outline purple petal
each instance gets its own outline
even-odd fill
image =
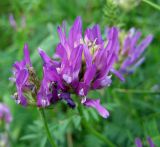
[[[40,48],[38,50],[41,57],[43,61],[43,62],[47,64],[48,62],[48,64],[52,62],[51,58]]]
[[[26,64],[27,65],[32,66],[30,59],[29,49],[28,48],[28,44],[25,44],[24,47],[24,60]]]
[[[79,47],[74,48],[68,61],[68,58],[66,61],[62,62],[61,67],[62,67],[61,70],[63,80],[69,84],[73,82],[75,82],[75,80],[78,80],[78,76],[81,68],[82,59],[82,55],[83,47],[82,45],[77,46]]]
[[[71,108],[75,108],[75,106],[76,106],[74,102],[71,98],[69,93],[61,93],[59,97],[67,102],[67,103]]]
[[[132,74],[137,68],[138,67],[144,62],[145,58],[146,57],[144,57],[140,58],[137,62],[131,62],[130,58],[125,59],[121,66],[120,71],[119,69],[120,73],[125,74]]]
[[[16,82],[16,78],[14,77],[9,77],[9,80],[13,82]]]
[[[22,69],[26,68],[26,64],[24,60],[23,60],[19,62],[17,61],[15,62],[13,66],[14,67],[16,71],[20,71]]]
[[[18,87],[20,87],[24,85],[26,84],[24,83],[26,83],[29,76],[28,70],[27,69],[23,69],[19,71],[21,72],[18,73],[18,77],[16,79],[16,83]]]
[[[25,97],[21,94],[20,99],[20,104],[24,106],[28,105],[27,104],[27,101]]]
[[[50,105],[50,104],[49,100],[45,98],[40,96],[40,94],[36,97],[38,98],[37,102],[37,106],[40,107],[46,107]]]
[[[95,65],[93,65],[87,68],[85,73],[84,76],[84,82],[86,85],[90,85],[91,82],[94,78],[96,73],[96,69]]]
[[[11,26],[15,29],[17,28],[17,25],[13,15],[11,13],[9,16],[9,21]]]
[[[102,105],[101,107],[100,100],[101,99],[92,100],[94,99],[89,99],[87,98],[85,102],[83,104],[88,107],[92,107],[96,109],[101,116],[105,118],[109,117],[109,113]]]
[[[38,50],[41,57],[44,63],[47,67],[52,67],[56,68],[60,66],[60,63],[56,61],[53,61],[43,50],[39,48]]]
[[[74,50],[72,52],[70,59],[70,61],[72,68],[73,71],[72,71],[74,75],[73,79],[76,78],[78,78],[78,75],[81,67],[82,59],[82,55],[83,47],[84,46],[80,45],[76,48],[74,48]]]
[[[38,107],[46,107],[50,105],[50,100],[53,101],[52,97],[52,93],[51,88],[52,88],[51,83],[55,81],[51,81],[50,78],[56,78],[53,76],[49,77],[50,75],[50,73],[46,67],[44,65],[43,70],[43,80],[42,80],[40,88],[37,95],[37,103]]]
[[[101,34],[101,31],[99,25],[95,25],[92,29],[93,34],[94,38],[94,40],[97,39],[96,42],[96,44],[100,44],[104,42],[103,41]]]
[[[140,139],[141,138],[136,138],[135,141],[136,147],[142,147],[142,143]]]
[[[46,86],[42,84],[44,83],[42,81],[40,89],[37,95],[37,106],[40,107],[46,107],[50,105],[50,99],[49,101],[50,96],[48,99],[47,91],[44,86]]]
[[[7,113],[6,111],[5,119],[6,123],[10,123],[12,120],[12,118],[9,108]]]
[[[99,89],[103,87],[110,86],[111,82],[112,82],[111,77],[112,76],[108,76],[106,75],[100,78],[95,80],[92,86],[93,89]]]
[[[128,52],[130,49],[131,45],[131,41],[130,37],[127,36],[124,41],[123,43],[123,47],[121,53],[123,55],[128,54]]]
[[[149,137],[147,137],[148,142],[150,146],[150,147],[154,147],[155,146],[151,138]]]
[[[85,33],[84,37],[85,35],[84,39],[86,43],[95,42],[97,44],[102,44],[103,43],[103,39],[102,38],[100,29],[99,25],[95,25],[91,30],[90,28],[86,29]]]
[[[132,66],[130,71],[129,69],[129,73],[131,70],[132,73],[144,62],[145,58],[146,57],[144,57],[140,58],[136,63],[134,63],[133,68]]]
[[[87,68],[88,67],[92,65],[92,55],[91,55],[89,50],[87,46],[84,46],[84,55],[86,63]]]
[[[66,36],[64,32],[61,30],[64,28],[58,27],[58,29],[57,29],[60,41],[62,44],[63,46],[65,44],[66,40]]]
[[[4,119],[6,123],[10,123],[12,121],[12,117],[9,107],[2,103],[0,103],[0,119],[3,119]],[[0,120],[0,121],[1,121],[2,120]]]
[[[110,71],[113,67],[113,63],[114,64],[116,60],[116,56],[117,55],[113,54],[109,62],[108,63],[106,62],[103,63],[103,67],[99,73],[97,77],[97,79],[101,79],[102,78],[107,76],[105,75],[108,75]]]
[[[71,83],[73,79],[72,78],[69,74],[63,74],[62,78],[63,78],[64,81],[68,84],[70,84]]]
[[[148,35],[136,48],[135,53],[134,51],[134,56],[132,56],[132,60],[134,60],[138,59],[147,47],[151,42],[153,38],[153,36],[152,35]]]
[[[17,104],[23,104],[21,105],[26,106],[27,105],[27,101],[25,97],[23,96],[22,87],[17,87],[18,99],[15,99]]]
[[[108,39],[112,41],[111,44],[112,42],[111,49],[110,46],[108,46],[107,51],[109,51],[108,57],[107,60],[108,63],[111,62],[113,56],[114,54],[114,56],[118,54],[119,48],[118,32],[118,29],[114,27],[110,29],[108,33],[109,33],[108,38]]]
[[[79,96],[86,96],[89,90],[89,85],[87,85],[83,82],[80,82],[78,86],[77,93]]]
[[[134,51],[138,40],[141,36],[141,32],[137,31],[133,37],[129,39],[131,39],[130,47],[129,54],[132,54]]]
[[[60,75],[59,75],[54,67],[46,68],[44,65],[44,74],[48,81],[49,80],[51,82],[56,82],[59,84],[57,85],[61,87],[61,89],[64,89],[64,86],[61,78]]]
[[[133,64],[131,61],[131,59],[129,57],[125,59],[122,63],[120,69],[120,71],[127,71],[127,68]]]
[[[66,61],[68,56],[66,51],[62,44],[60,43],[59,43],[56,48],[56,56],[57,56],[62,60],[60,61],[65,62]]]
[[[112,67],[111,72],[117,76],[120,80],[124,82],[125,80],[122,74],[118,71],[113,68]]]
[[[80,42],[80,40],[82,37],[82,21],[80,16],[78,16],[75,21],[73,25],[70,30],[69,34],[69,38],[68,38],[70,46],[73,48],[77,46]]]
[[[108,37],[108,43],[106,47],[106,48],[103,49],[98,52],[95,58],[95,64],[98,70],[100,70],[100,75],[103,76],[107,74],[108,74],[109,71],[113,64],[116,60],[117,58],[116,53],[117,55],[117,51],[119,47],[118,38],[118,30],[114,27],[110,29],[108,33],[109,34]]]

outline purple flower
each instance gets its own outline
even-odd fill
[[[155,146],[151,138],[149,137],[147,137],[148,142],[150,146],[150,147],[154,147]]]
[[[75,108],[75,104],[71,97],[72,94],[75,94],[79,97],[82,104],[87,107],[91,107],[95,108],[102,117],[106,118],[109,116],[109,112],[100,104],[100,99],[94,99],[88,98],[88,91],[99,89],[110,86],[111,82],[112,72],[116,74],[118,71],[113,70],[114,63],[117,61],[118,57],[117,57],[119,50],[118,29],[114,27],[108,29],[106,36],[106,38],[102,38],[100,29],[99,25],[96,25],[91,28],[87,28],[85,32],[83,38],[82,31],[82,22],[80,17],[77,17],[67,36],[65,24],[58,28],[58,32],[60,40],[56,47],[56,51],[53,59],[48,56],[45,52],[39,49],[39,53],[43,61],[43,78],[40,82],[36,80],[36,76],[31,74],[29,70],[33,69],[29,56],[28,46],[25,44],[24,51],[24,58],[22,61],[14,63],[14,73],[18,96],[17,101],[23,105],[29,104],[28,92],[32,97],[36,97],[36,102],[39,107],[47,107],[60,101],[65,101],[71,108]]]
[[[1,103],[0,104],[0,120],[4,120],[6,123],[10,123],[12,120],[12,116],[10,110],[5,104]]]
[[[136,147],[142,147],[143,146],[140,138],[136,138],[135,141]],[[154,147],[155,146],[151,138],[149,136],[147,139],[150,146],[150,147]]]
[[[123,73],[132,73],[136,68],[142,64],[145,58],[143,57],[141,57],[145,50],[151,42],[153,40],[153,36],[151,35],[149,35],[139,43],[138,42],[141,36],[141,32],[137,31],[133,28],[129,31],[129,33],[128,34],[124,40],[122,48],[120,51],[120,58],[122,58],[120,62],[122,62],[120,66],[120,72]]]
[[[136,138],[135,141],[136,147],[142,147],[142,143],[140,138]]]
[[[84,105],[88,107],[92,107],[96,109],[102,117],[107,118],[109,116],[109,112],[103,107],[102,107],[100,103],[100,99],[95,100],[87,98],[85,101],[86,102],[81,102],[85,104]]]
[[[21,21],[21,26],[18,26],[18,25],[15,19],[13,14],[11,13],[9,16],[9,22],[11,27],[15,30],[19,29],[20,28],[25,28],[26,26],[26,17],[23,15],[22,14]]]
[[[17,29],[17,25],[15,20],[13,14],[10,14],[9,16],[9,20],[11,27],[15,29],[16,30]]]
[[[23,92],[27,90],[28,89],[33,88],[33,84],[29,82],[30,71],[28,71],[32,69],[32,65],[30,60],[28,46],[26,43],[24,46],[24,58],[23,60],[19,62],[17,60],[13,66],[13,73],[14,77],[9,79],[13,80],[16,84],[17,92],[18,95],[13,98],[15,98],[17,103],[19,104],[19,103],[25,106],[26,104],[27,106],[27,102],[26,97],[25,97]]]
[[[39,48],[39,53],[42,59],[44,64],[43,65],[43,81],[42,79],[40,90],[38,91],[37,98],[37,103],[39,107],[46,107],[53,103],[57,102],[59,100],[65,100],[70,107],[74,108],[75,106],[74,102],[73,101],[70,97],[70,95],[67,90],[65,85],[64,84],[62,80],[61,75],[58,74],[57,70],[59,67],[59,63],[52,60],[45,52],[40,49]]]
[[[84,34],[84,39],[82,36],[82,22],[80,17],[78,16],[70,30],[67,38],[64,24],[62,27],[58,27],[58,31],[60,40],[60,43],[57,45],[55,57],[60,59],[60,66],[56,68],[57,71],[63,81],[63,84],[67,87],[68,91],[74,92],[81,98],[84,105],[88,107],[95,107],[100,114],[101,115],[106,118],[109,114],[105,108],[100,105],[100,100],[92,100],[87,98],[87,93],[91,90],[99,89],[111,85],[111,75],[108,75],[113,67],[113,65],[117,59],[117,55],[119,48],[118,34],[118,30],[114,27],[109,29],[107,37],[104,41],[102,38],[101,33],[99,25],[96,25],[92,28],[87,28]]]

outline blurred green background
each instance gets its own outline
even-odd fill
[[[134,141],[136,137],[140,137],[146,145],[146,137],[150,136],[156,145],[160,147],[160,94],[155,93],[160,90],[160,28],[160,12],[139,0],[124,0],[123,4],[115,6],[110,5],[109,1],[101,0],[42,0],[1,0],[0,3],[0,86],[0,100],[8,105],[11,109],[13,120],[9,129],[9,140],[11,147],[33,147],[37,146],[42,147],[49,147],[50,145],[47,140],[40,116],[36,108],[25,108],[16,104],[11,96],[15,91],[14,84],[7,80],[12,74],[12,64],[17,60],[21,60],[23,56],[23,46],[26,41],[29,45],[32,62],[41,78],[42,72],[41,68],[42,66],[41,61],[37,52],[39,46],[52,56],[57,42],[58,42],[58,36],[56,31],[57,26],[61,24],[64,19],[70,27],[77,15],[81,16],[83,21],[83,31],[87,26],[91,26],[96,23],[100,24],[103,33],[105,25],[115,25],[127,31],[129,28],[134,27],[140,29],[144,37],[150,33],[154,35],[154,40],[145,53],[146,59],[145,63],[132,75],[126,77],[126,82],[122,83],[115,78],[112,85],[104,90],[91,92],[89,95],[95,98],[100,97],[103,105],[109,109],[110,113],[110,117],[106,120],[100,117],[94,109],[83,109],[83,112],[89,124],[114,143],[118,147],[130,147],[135,146]],[[94,136],[85,130],[81,125],[81,118],[76,110],[72,110],[62,103],[58,103],[53,110],[47,110],[47,117],[52,134],[57,141],[58,146],[67,147],[88,147],[92,146],[99,147],[105,147],[106,145]],[[9,21],[9,15],[13,15],[16,22],[16,28],[12,27]],[[160,5],[160,0],[151,1]],[[118,89],[131,89],[133,90],[123,91]]]

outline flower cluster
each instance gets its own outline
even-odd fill
[[[146,39],[138,46],[135,45],[138,38],[137,36],[126,39],[123,51],[120,50],[118,31],[116,27],[107,28],[106,38],[104,39],[102,38],[100,29],[99,25],[96,25],[91,28],[87,28],[84,33],[84,38],[82,35],[82,22],[80,17],[77,17],[67,36],[65,22],[62,26],[58,27],[58,34],[60,40],[56,47],[56,50],[53,58],[49,57],[43,50],[39,48],[39,53],[42,59],[43,63],[43,79],[39,81],[35,73],[30,60],[28,47],[25,43],[24,50],[24,58],[21,62],[16,62],[13,66],[13,73],[14,77],[10,78],[16,83],[17,92],[14,96],[17,102],[23,105],[31,104],[36,103],[38,107],[47,107],[61,100],[65,101],[71,108],[75,108],[75,103],[71,97],[73,93],[78,96],[81,102],[84,106],[91,107],[95,108],[99,113],[102,117],[106,118],[109,116],[109,112],[100,104],[100,99],[92,99],[87,96],[89,91],[99,89],[110,86],[112,73],[116,74],[119,77],[123,80],[124,78],[121,72],[122,69],[126,69],[130,66],[134,64],[139,58],[141,54],[150,42],[148,38]],[[127,53],[127,57],[123,61],[121,66],[120,71],[115,70],[114,66],[119,63],[119,55],[122,54],[123,55]],[[127,44],[131,43],[131,45]],[[131,61],[127,61],[131,59]]]
[[[153,38],[153,36],[151,35],[149,35],[139,43],[138,42],[141,36],[141,32],[138,31],[134,29],[133,27],[125,37],[123,42],[122,45],[121,49],[119,51],[119,59],[121,64],[120,65],[119,72],[123,73],[133,73],[137,67],[141,65],[145,59],[142,55],[145,50],[147,47],[151,42]]]
[[[0,104],[0,121],[3,121],[8,124],[12,121],[12,114],[11,116],[10,110],[5,104],[1,103]]]
[[[14,30],[18,30],[18,28],[25,28],[26,26],[26,17],[24,16],[21,17],[21,25],[18,26],[18,25],[12,13],[9,15],[9,21],[10,25]]]
[[[142,143],[140,139],[141,138],[136,138],[135,141],[136,147],[142,147]],[[154,147],[155,146],[151,138],[149,137],[148,136],[147,140],[149,144],[150,147]]]

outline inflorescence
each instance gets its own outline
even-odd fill
[[[7,124],[8,124],[12,121],[12,117],[9,107],[2,103],[0,103],[0,121],[2,121],[6,123]]]
[[[74,23],[69,32],[68,38],[66,35],[66,27],[64,23],[58,27],[58,32],[60,40],[56,47],[56,50],[53,58],[49,57],[43,50],[39,48],[39,53],[43,61],[43,79],[39,80],[32,65],[27,44],[24,45],[24,59],[19,62],[17,61],[13,66],[13,74],[14,76],[10,79],[15,82],[17,91],[13,96],[17,103],[25,106],[30,105],[34,105],[45,108],[56,103],[61,100],[66,101],[67,104],[72,108],[76,107],[75,103],[71,97],[72,93],[78,96],[80,101],[84,106],[91,107],[95,108],[99,113],[102,117],[106,118],[109,116],[109,112],[100,104],[100,99],[92,99],[87,96],[89,91],[99,89],[110,86],[112,82],[112,73],[119,77],[124,82],[124,74],[132,72],[145,60],[141,56],[147,46],[151,43],[152,39],[152,35],[147,36],[142,42],[138,44],[137,42],[140,37],[141,33],[132,29],[125,38],[124,41],[120,41],[119,36],[120,31],[117,27],[106,28],[106,38],[104,39],[102,38],[100,29],[99,25],[96,25],[91,28],[87,28],[84,33],[84,38],[82,35],[82,22],[80,17],[77,17]]]

